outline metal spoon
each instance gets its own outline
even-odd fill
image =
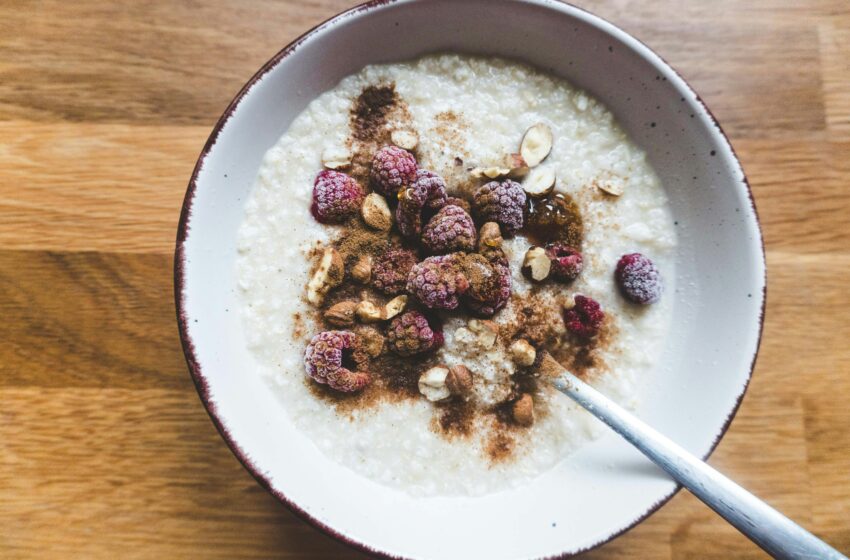
[[[548,374],[558,374],[550,381],[556,389],[568,396],[623,437],[673,478],[773,557],[780,559],[810,559],[849,560],[845,556],[670,440],[566,370],[547,354],[543,359],[542,369]]]

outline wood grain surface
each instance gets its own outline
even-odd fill
[[[231,454],[209,420],[190,381],[179,344],[172,299],[172,253],[179,208],[192,167],[208,133],[229,100],[261,64],[301,32],[350,5],[347,0],[133,2],[0,0],[0,558],[363,558],[305,524],[260,488]],[[850,6],[846,0],[682,1],[597,0],[583,6],[634,33],[676,67],[708,103],[728,133],[748,173],[760,213],[768,254],[769,298],[762,350],[747,398],[710,462],[845,552],[850,551],[850,119]],[[762,552],[684,491],[646,522],[585,558],[763,558]]]

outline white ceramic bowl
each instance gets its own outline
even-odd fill
[[[662,364],[647,386],[638,415],[696,454],[706,458],[725,431],[746,389],[759,343],[765,284],[763,249],[756,214],[744,174],[724,134],[692,89],[659,57],[624,31],[578,8],[547,0],[435,0],[376,2],[347,11],[306,33],[271,59],[238,94],[215,127],[199,159],[187,191],[179,227],[175,259],[175,285],[180,331],[189,367],[203,401],[226,442],[260,483],[311,523],[358,548],[388,557],[513,559],[567,556],[603,543],[640,522],[672,496],[678,487],[613,433],[594,442],[524,487],[475,498],[415,498],[376,484],[325,458],[313,443],[296,429],[256,371],[242,335],[234,276],[237,228],[263,155],[312,99],[369,63],[399,61],[432,51],[453,51],[516,58],[552,72],[589,91],[610,108],[633,139],[645,149],[668,194],[679,232],[678,277],[672,329]]]

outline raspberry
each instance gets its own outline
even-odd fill
[[[604,318],[604,314],[598,302],[590,298],[578,294],[575,298],[575,306],[571,309],[566,310],[564,314],[564,318],[567,330],[580,339],[589,339],[597,334],[602,324]]]
[[[615,278],[623,296],[630,301],[637,304],[650,304],[659,300],[663,290],[663,285],[660,273],[651,260],[640,253],[622,255],[616,267]]]
[[[410,270],[417,262],[417,256],[412,250],[400,248],[390,248],[375,259],[372,269],[372,282],[374,287],[388,295],[395,295],[404,291]]]
[[[364,198],[364,192],[355,179],[341,172],[330,170],[323,170],[316,176],[312,196],[311,214],[321,223],[339,223],[358,212]]]
[[[442,331],[431,327],[426,317],[418,311],[408,311],[392,320],[387,330],[387,342],[390,349],[402,356],[409,356],[434,350],[440,347],[443,343]]]
[[[415,183],[409,187],[398,192],[398,205],[396,211],[396,221],[398,229],[403,236],[410,238],[418,237],[421,232],[421,228],[422,210],[427,200],[428,194],[427,185]]]
[[[427,170],[419,169],[416,174],[416,178],[414,185],[418,186],[424,189],[427,195],[426,207],[432,210],[437,210],[443,207],[446,203],[447,198],[446,191],[446,184],[442,177],[431,171]]]
[[[370,383],[372,377],[366,372],[354,372],[344,366],[344,362],[348,360],[353,352],[357,339],[356,335],[349,331],[324,331],[313,337],[306,349],[304,357],[304,362],[307,375],[319,384],[328,384],[331,388],[344,392],[352,392],[360,390]]]
[[[493,221],[498,223],[503,229],[506,234],[510,235],[522,228],[526,195],[521,185],[511,180],[505,180],[501,182],[495,181],[487,183],[476,190],[473,196],[473,209],[481,222]]]
[[[462,295],[469,287],[460,265],[460,254],[454,253],[449,255],[428,257],[423,261],[413,266],[408,276],[406,288],[408,292],[418,298],[424,306],[434,309],[455,309],[459,304],[458,296]]]
[[[583,258],[580,252],[562,242],[555,242],[548,244],[545,248],[545,253],[551,262],[551,268],[550,275],[556,280],[564,282],[570,282],[576,279],[583,269]]]
[[[480,316],[491,316],[504,307],[510,298],[511,294],[512,282],[511,274],[507,259],[501,249],[492,247],[487,250],[487,257],[477,254],[468,255],[464,262],[464,271],[469,283],[469,287],[464,299],[466,306],[473,312]]]
[[[370,175],[370,181],[374,189],[385,196],[395,196],[402,187],[410,185],[416,180],[417,164],[413,156],[408,152],[395,146],[385,146],[377,151],[372,160]]]
[[[422,244],[430,253],[437,254],[459,251],[474,251],[477,235],[476,229],[472,219],[462,208],[452,205],[447,205],[437,212],[431,219],[425,227],[422,234]]]

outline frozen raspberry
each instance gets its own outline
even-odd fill
[[[493,221],[498,223],[506,234],[511,235],[522,228],[526,195],[520,184],[510,180],[505,180],[501,182],[495,181],[487,183],[475,191],[473,198],[473,209],[480,221],[484,222]]]
[[[458,206],[448,205],[442,208],[432,217],[423,230],[421,243],[430,253],[437,254],[459,251],[473,251],[476,243],[477,232],[472,219],[467,212]]]
[[[414,184],[398,192],[398,205],[396,209],[396,223],[399,230],[402,235],[408,238],[414,238],[420,235],[422,227],[422,211],[427,199],[428,193],[426,185],[414,183]]]
[[[396,295],[404,291],[410,270],[418,261],[416,254],[412,250],[401,248],[390,248],[375,259],[372,269],[372,283],[374,287],[388,295]]]
[[[545,253],[551,262],[551,269],[550,274],[553,279],[564,282],[570,282],[576,279],[583,269],[583,258],[580,252],[562,242],[555,242],[548,244],[545,248]]]
[[[455,309],[459,304],[458,296],[462,295],[468,288],[468,282],[463,273],[460,260],[462,256],[456,253],[447,255],[429,257],[412,267],[408,276],[406,288],[408,292],[418,298],[420,302],[428,308],[437,309]]]
[[[507,259],[500,248],[489,248],[486,257],[478,254],[468,255],[464,262],[464,273],[470,286],[464,297],[464,302],[467,308],[477,315],[488,317],[493,315],[505,306],[511,296],[512,282],[511,274]]]
[[[408,152],[395,146],[385,146],[377,151],[372,160],[370,175],[370,181],[374,189],[385,196],[395,196],[402,187],[410,185],[416,180],[417,164],[413,156]]]
[[[416,178],[414,185],[422,188],[427,194],[426,207],[432,210],[437,210],[443,207],[446,203],[447,198],[446,191],[446,184],[442,177],[431,171],[427,170],[419,169],[416,174]]]
[[[575,307],[565,311],[564,318],[567,330],[580,339],[589,339],[597,334],[602,324],[604,318],[604,314],[598,302],[590,298],[580,295],[575,295]]]
[[[423,314],[417,311],[408,311],[392,320],[387,330],[387,342],[390,349],[401,356],[407,356],[435,350],[443,344],[442,330],[433,328]]]
[[[368,373],[352,371],[345,366],[345,362],[349,361],[357,340],[356,335],[349,331],[325,331],[314,336],[305,351],[304,362],[307,375],[319,384],[326,384],[336,390],[344,392],[352,392],[360,390],[370,383],[371,377]]]
[[[323,170],[316,176],[312,196],[311,214],[321,223],[339,223],[358,212],[364,198],[364,192],[355,179],[341,172],[330,170]]]
[[[623,296],[631,302],[639,304],[650,304],[659,300],[663,290],[663,284],[659,271],[650,259],[639,253],[622,255],[616,267],[615,278]]]

